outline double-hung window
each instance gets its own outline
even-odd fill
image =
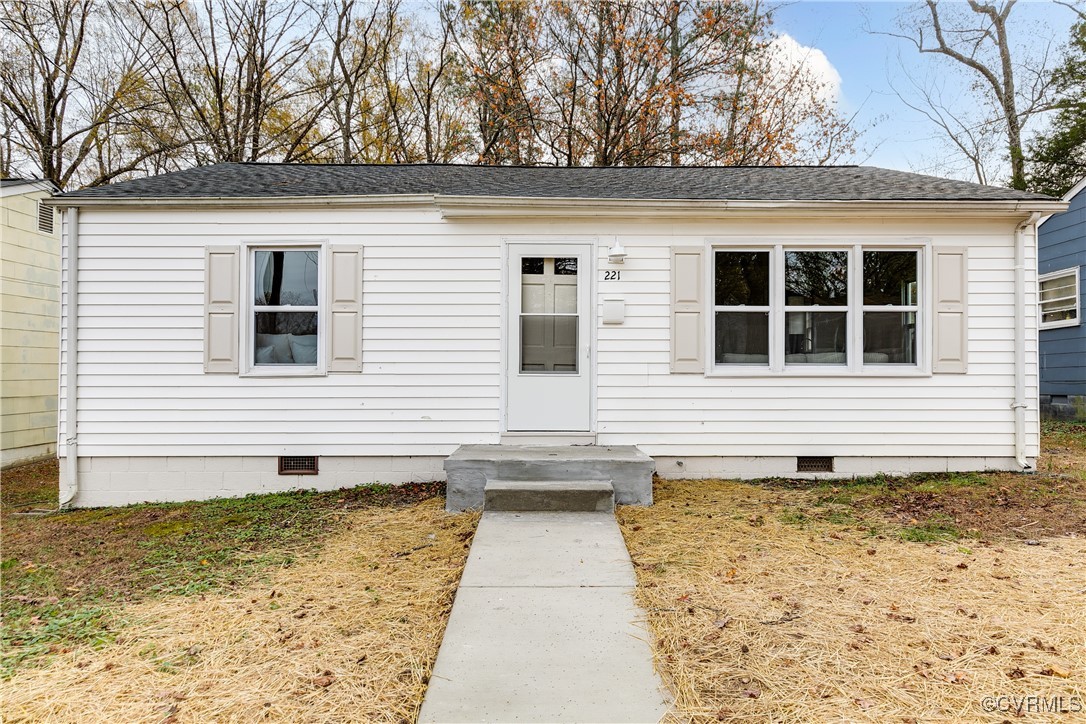
[[[250,321],[251,354],[250,365],[255,369],[270,367],[318,368],[321,346],[320,302],[322,289],[321,248],[314,246],[293,248],[250,248],[250,259],[252,302]]]
[[[713,256],[714,363],[718,370],[812,371],[817,369],[860,372],[867,368],[901,369],[918,367],[921,250],[857,246],[808,248],[778,245],[762,249],[715,249]]]
[[[1079,325],[1079,269],[1075,267],[1043,275],[1039,278],[1041,329],[1049,329]]]

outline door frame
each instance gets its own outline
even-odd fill
[[[589,438],[593,444],[597,433],[597,361],[598,315],[597,271],[599,260],[599,238],[595,236],[555,236],[501,236],[501,265],[500,351],[501,355],[500,374],[499,416],[500,436],[512,438],[501,442],[515,443],[517,438]],[[513,341],[510,337],[510,311],[512,286],[511,263],[514,250],[526,246],[556,246],[577,245],[590,247],[584,276],[578,281],[587,285],[587,309],[589,333],[588,383],[589,391],[589,419],[588,432],[534,432],[510,431],[508,427],[509,379]]]

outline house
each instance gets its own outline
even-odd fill
[[[1081,319],[1086,304],[1086,180],[1084,178],[1063,197],[1070,205],[1068,210],[1042,220],[1038,230],[1038,263],[1040,294],[1040,335],[1039,344],[1040,366],[1040,397],[1042,414],[1049,417],[1086,420],[1086,327]]]
[[[57,423],[58,346],[60,305],[60,235],[53,208],[43,203],[57,190],[50,182],[36,179],[0,178],[0,262],[2,266],[2,291],[0,295],[0,321],[3,351],[0,360],[0,398],[2,402],[2,425],[0,429],[0,468],[53,457],[56,453]]]
[[[54,203],[64,211],[65,299],[61,358],[62,500],[78,507],[236,495],[269,490],[444,479],[446,458],[465,445],[547,445],[576,459],[612,449],[638,450],[663,477],[844,477],[882,472],[1031,469],[1039,448],[1035,224],[1040,215],[1065,210],[1066,203],[1040,195],[869,167],[676,168],[542,168],[418,165],[290,165],[227,163],[61,194]],[[482,493],[450,483],[450,507],[477,504]],[[619,495],[618,502],[648,502],[644,489]]]

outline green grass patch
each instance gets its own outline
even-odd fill
[[[778,513],[777,518],[783,524],[803,527],[808,525],[811,521],[811,517],[804,512],[790,508],[786,509]]]
[[[1045,439],[1045,443],[1059,446],[1075,448],[1081,450],[1086,450],[1086,422],[1057,420],[1042,420],[1041,425],[1042,434]]]
[[[932,518],[923,522],[902,528],[898,534],[901,539],[905,541],[923,543],[957,540],[962,537],[962,532],[954,523],[952,519],[944,516],[933,516]]]

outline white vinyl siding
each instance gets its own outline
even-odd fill
[[[597,281],[597,315],[605,297],[625,300],[625,323],[595,326],[598,444],[637,444],[650,455],[831,455],[1005,457],[1013,456],[1013,221],[966,220],[632,221],[563,220],[442,221],[439,212],[347,209],[203,210],[87,209],[81,210],[80,329],[80,454],[88,456],[211,455],[445,455],[461,444],[500,442],[502,378],[502,238],[524,237],[597,238],[598,270],[607,269],[607,246],[617,237],[629,252],[619,281]],[[762,238],[786,238],[800,241],[833,238],[848,244],[901,244],[901,239],[929,238],[932,248],[968,248],[968,373],[959,376],[718,377],[671,373],[672,247],[708,247],[722,239],[737,246]],[[205,374],[203,368],[204,260],[205,247],[299,237],[326,239],[330,249],[343,245],[364,246],[360,373],[284,379]],[[1027,291],[1027,456],[1037,455],[1036,292]],[[1032,268],[1035,249],[1027,248],[1027,268]]]

